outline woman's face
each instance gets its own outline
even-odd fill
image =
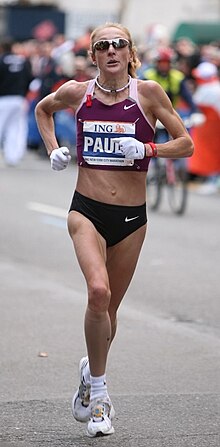
[[[100,72],[111,73],[123,72],[125,69],[128,73],[128,65],[131,60],[131,56],[130,45],[127,34],[122,30],[115,27],[107,27],[97,32],[93,41],[93,47],[92,56],[93,62],[95,62],[100,71]]]

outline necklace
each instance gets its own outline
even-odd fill
[[[110,93],[116,93],[120,92],[124,90],[130,85],[131,81],[131,76],[129,75],[127,84],[121,88],[117,89],[111,89],[105,88],[101,85],[100,85],[98,81],[98,77],[95,78],[95,83],[98,87],[100,89],[105,92]]]

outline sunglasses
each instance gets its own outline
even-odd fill
[[[100,40],[94,43],[93,47],[93,51],[105,51],[109,49],[110,45],[112,45],[114,49],[120,49],[125,48],[125,47],[130,45],[129,41],[123,38],[114,38],[116,39],[108,40]]]

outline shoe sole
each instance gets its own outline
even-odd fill
[[[91,433],[87,431],[86,433],[87,437],[93,438],[98,437],[102,437],[107,436],[113,434],[114,434],[115,431],[113,426],[112,425],[111,429],[106,432],[100,431],[96,432],[98,433],[91,434]]]

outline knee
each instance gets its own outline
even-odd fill
[[[88,295],[88,304],[90,309],[94,312],[104,312],[108,310],[111,295],[109,287],[104,283],[97,282],[89,286]]]

